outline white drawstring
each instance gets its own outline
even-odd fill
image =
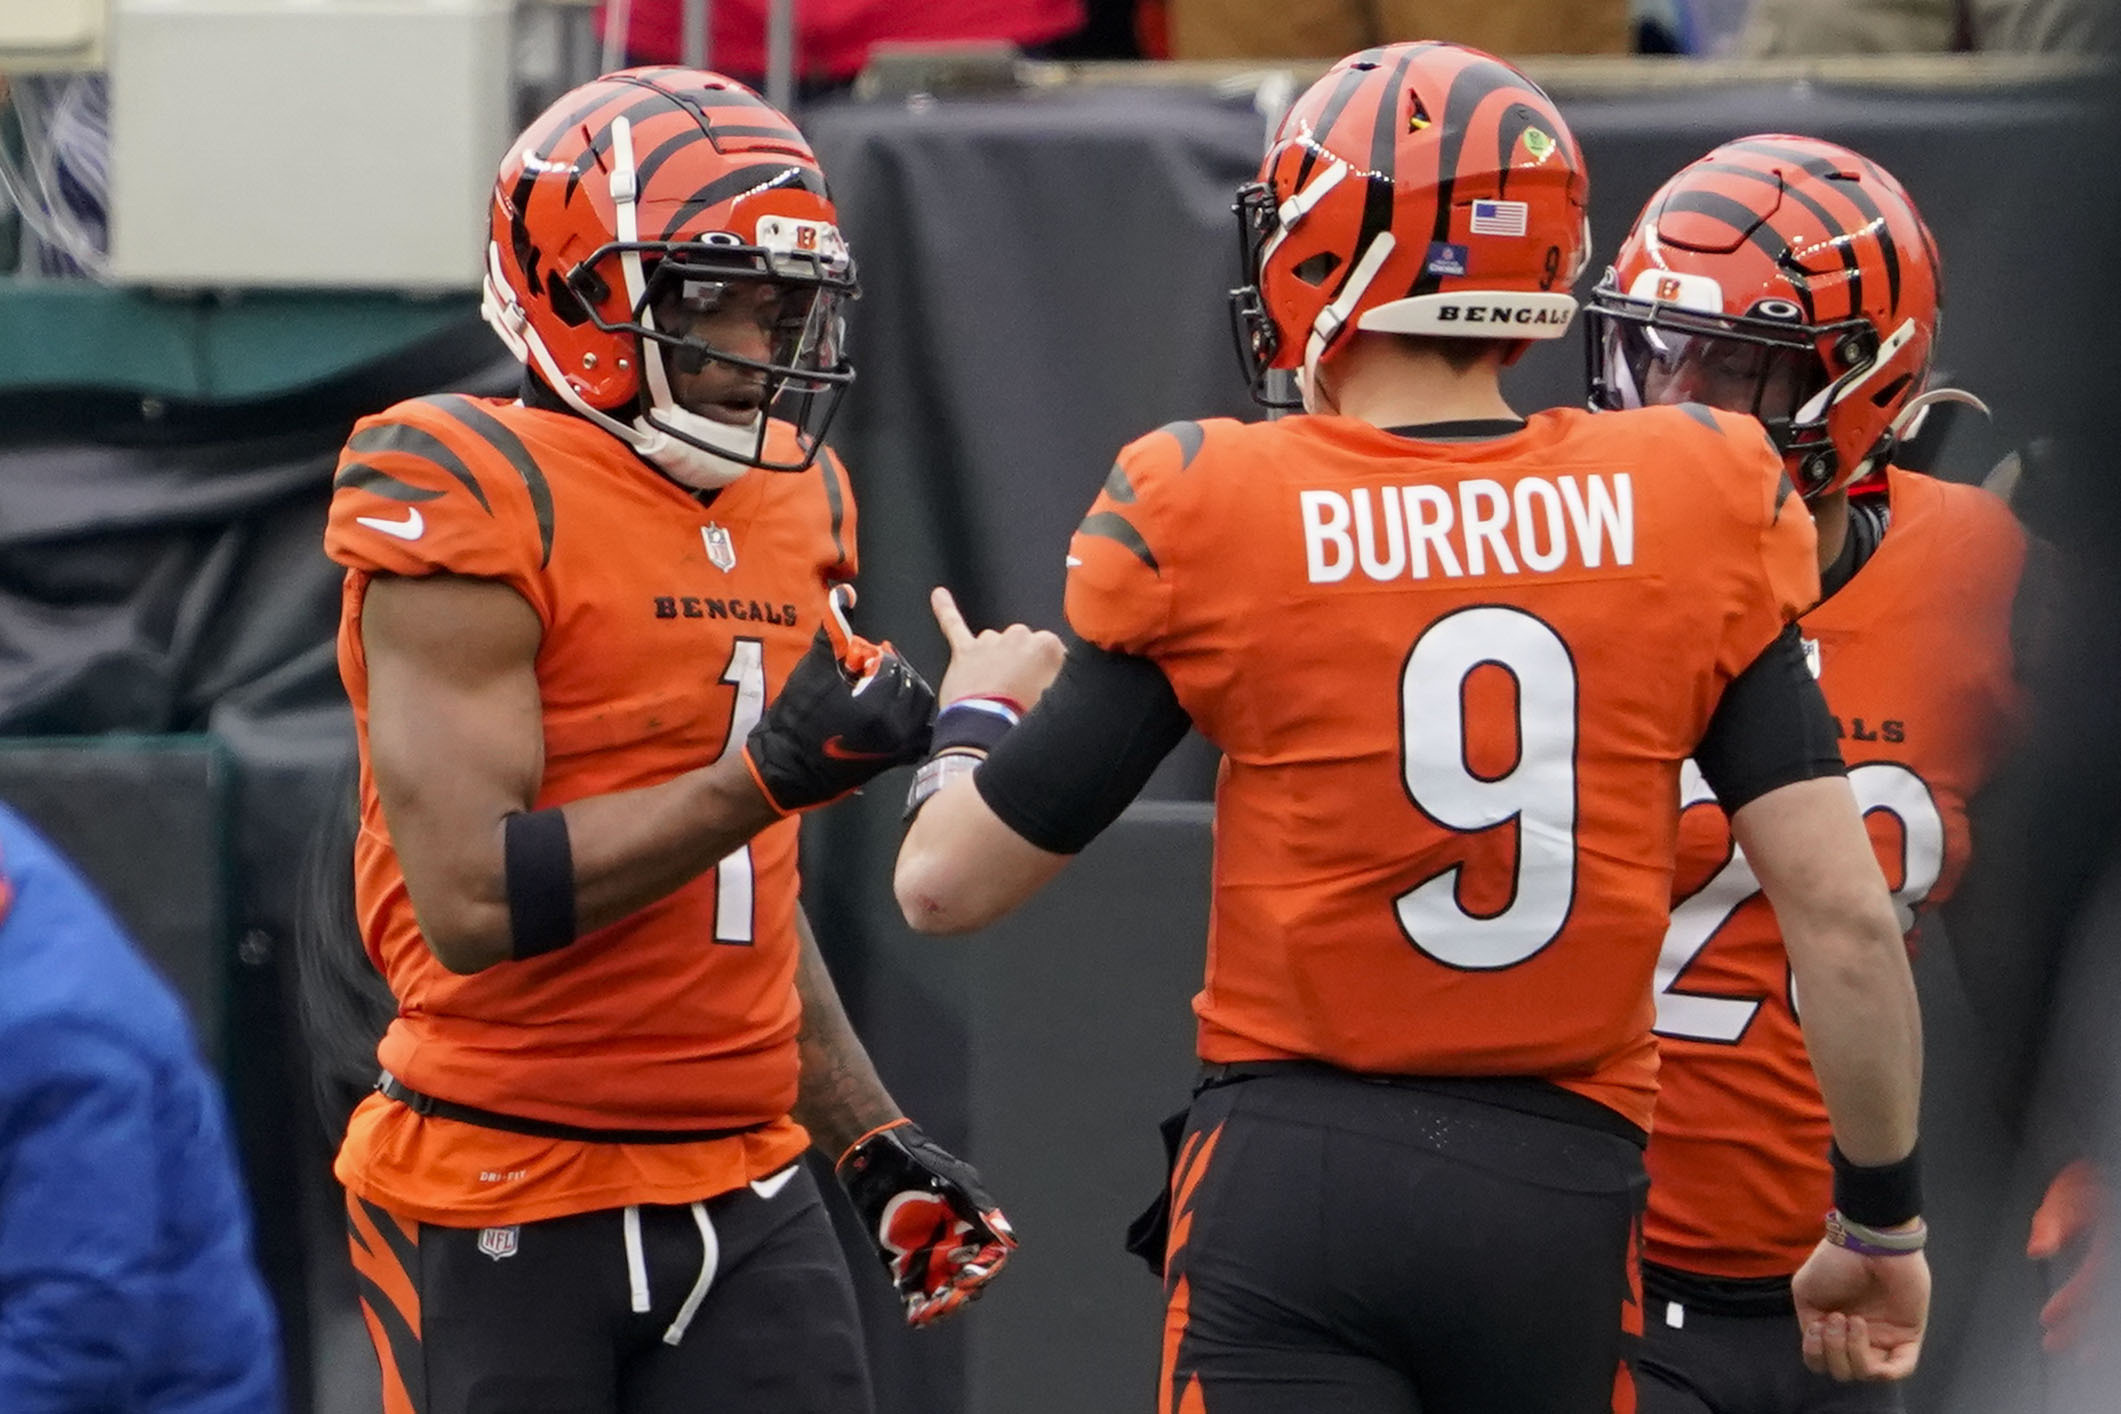
[[[688,1205],[701,1238],[703,1250],[701,1268],[694,1285],[663,1338],[664,1343],[671,1346],[679,1345],[707,1295],[718,1267],[719,1253],[718,1239],[703,1202],[696,1201]]]
[[[631,1310],[636,1313],[646,1313],[652,1305],[643,1247],[639,1206],[629,1205],[623,1211],[623,1232],[631,1294]]]

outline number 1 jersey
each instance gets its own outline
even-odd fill
[[[1650,984],[1671,894],[1681,771],[1726,688],[1817,596],[1814,528],[1756,421],[1689,405],[1613,414],[1544,411],[1511,435],[1455,438],[1448,425],[1407,436],[1339,416],[1175,424],[1126,447],[1071,545],[1066,609],[1073,628],[1094,645],[1156,661],[1196,726],[1222,750],[1207,977],[1197,1001],[1200,1055],[1211,1062],[1310,1058],[1362,1073],[1543,1077],[1605,1104],[1647,1129],[1656,1084]]]
[[[1664,1058],[1656,1125],[1648,1155],[1653,1185],[1645,1230],[1646,1257],[1657,1264],[1718,1277],[1767,1278],[1793,1275],[1816,1244],[1831,1197],[1828,1117],[1801,1037],[1800,1006],[1775,918],[1710,791],[1691,768],[1684,779],[1677,894],[1657,979],[1657,1028]],[[1981,490],[1896,470],[1889,474],[1890,521],[1880,546],[1845,586],[1801,621],[1808,651],[1837,723],[1853,789],[1906,929],[1918,910],[1952,893],[1971,856],[1968,805],[2012,742],[2023,706],[2013,666],[2011,623],[2027,542],[2007,506]]]
[[[633,1202],[690,1202],[786,1163],[802,1148],[801,1130],[784,1120],[797,1091],[797,822],[786,819],[662,899],[553,953],[456,976],[427,948],[369,766],[370,677],[361,616],[374,577],[452,574],[507,584],[537,612],[544,634],[534,662],[543,721],[543,774],[535,807],[656,785],[737,750],[822,623],[831,584],[856,572],[854,510],[841,467],[828,452],[803,474],[749,471],[705,504],[583,418],[496,400],[446,396],[408,401],[357,424],[336,473],[325,549],[347,569],[337,650],[362,745],[361,826],[353,865],[365,945],[400,1006],[379,1048],[380,1063],[413,1089],[485,1110],[589,1129],[707,1129],[779,1122],[760,1138],[640,1147],[539,1139],[423,1117],[373,1096],[356,1114],[337,1170],[350,1189],[405,1216],[452,1225],[506,1224]],[[777,455],[792,445],[776,425]]]

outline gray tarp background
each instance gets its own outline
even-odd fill
[[[976,622],[1057,620],[1063,543],[1123,441],[1177,417],[1248,415],[1222,300],[1237,271],[1230,191],[1253,170],[1265,126],[1248,103],[1191,91],[1103,90],[1021,98],[821,107],[805,115],[857,252],[866,291],[854,327],[860,381],[835,436],[864,506],[863,627],[940,668],[925,589],[949,582]],[[301,848],[350,731],[330,655],[339,576],[318,547],[333,455],[355,415],[439,387],[501,392],[512,381],[489,334],[470,325],[324,387],[264,404],[169,407],[149,418],[136,399],[83,392],[0,402],[0,735],[211,732],[227,749],[232,873],[225,1042],[267,1258],[294,1344],[307,1348],[304,1292],[314,1286],[343,1325],[345,1292],[321,1170],[327,1148],[308,1111],[283,964]],[[1156,1291],[1117,1251],[1118,1230],[1155,1183],[1156,1141],[1147,1121],[1184,1098],[1185,992],[1198,963],[1204,832],[1197,813],[1149,810],[1070,888],[1007,930],[1018,948],[917,942],[898,925],[885,884],[896,831],[895,787],[819,819],[808,834],[809,904],[857,1018],[907,1110],[981,1165],[1032,1245],[971,1324],[919,1340],[898,1336],[863,1256],[883,1411],[1145,1408]],[[1927,213],[1948,261],[1944,369],[1996,403],[2007,441],[2051,427],[2074,389],[2062,350],[2085,349],[2081,259],[2111,238],[2085,215],[2086,181],[2106,181],[2084,88],[1900,93],[1797,85],[1562,100],[1592,164],[1597,270],[1656,183],[1715,142],[1753,130],[1798,130],[1850,142],[1898,173]],[[1513,381],[1526,409],[1581,398],[1580,344],[1572,338],[1529,357]],[[1977,1003],[1961,1003],[1932,1038],[1933,1073],[1982,1075]],[[1200,797],[1213,760],[1194,742],[1166,770],[1157,794]],[[1971,435],[1946,446],[1946,471],[1978,476],[1994,443]],[[1961,1104],[1966,1151],[1994,1149],[1997,1117]],[[133,860],[116,833],[92,869],[121,875]],[[0,775],[0,791],[34,806],[39,783]],[[1962,1350],[1940,1340],[1930,1369],[1940,1381]]]

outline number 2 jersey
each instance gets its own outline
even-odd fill
[[[1428,427],[1411,437],[1342,417],[1176,424],[1127,446],[1071,545],[1066,602],[1071,627],[1094,646],[1153,660],[1197,728],[1221,749],[1207,978],[1197,1001],[1199,1055],[1211,1062],[1308,1059],[1367,1074],[1540,1077],[1587,1096],[1647,1129],[1656,1085],[1650,984],[1671,894],[1679,777],[1727,686],[1817,597],[1814,529],[1757,422],[1691,405],[1621,413],[1541,412],[1508,436],[1490,424]]]
[[[369,671],[362,638],[362,608],[373,577],[454,574],[505,583],[534,608],[544,628],[535,666],[543,719],[544,774],[534,807],[655,785],[735,751],[820,627],[831,585],[856,572],[855,512],[843,470],[827,452],[805,473],[748,472],[705,504],[583,418],[505,401],[445,396],[407,401],[357,424],[338,466],[325,548],[347,569],[338,650],[362,745],[361,822],[354,863],[362,937],[400,1005],[378,1058],[406,1086],[457,1104],[586,1129],[764,1129],[733,1140],[623,1146],[536,1138],[424,1116],[374,1095],[355,1113],[337,1170],[350,1189],[405,1216],[450,1226],[505,1224],[635,1202],[685,1202],[739,1185],[790,1161],[806,1146],[801,1128],[786,1119],[797,1085],[797,821],[775,823],[722,863],[651,905],[550,954],[459,976],[442,967],[423,938],[369,767]]]
[[[1656,1264],[1725,1279],[1788,1277],[1814,1249],[1831,1197],[1828,1118],[1800,1033],[1801,1006],[1775,919],[1706,784],[1687,771],[1674,909],[1657,975],[1657,1024],[1664,1060],[1655,1129],[1648,1153],[1652,1190],[1645,1230],[1645,1258]],[[1842,588],[1801,620],[1808,652],[1838,726],[1849,778],[1906,929],[1919,908],[1943,902],[1959,880],[1972,853],[1967,806],[2010,747],[2024,705],[2012,662],[2011,621],[2026,554],[2026,538],[2006,506],[1981,490],[1897,470],[1889,473],[1890,520],[1877,549]]]

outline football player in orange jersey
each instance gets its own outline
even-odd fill
[[[706,72],[652,68],[609,75],[564,96],[510,148],[493,192],[485,313],[527,368],[522,399],[418,398],[358,423],[337,470],[326,548],[347,570],[338,652],[361,740],[361,827],[353,862],[362,935],[399,1008],[378,1049],[384,1076],[353,1116],[338,1158],[365,1315],[383,1363],[386,1409],[446,1414],[498,1409],[863,1411],[871,1399],[846,1265],[802,1153],[814,1144],[831,1155],[916,1325],[949,1313],[995,1274],[1012,1239],[975,1173],[912,1127],[886,1094],[847,1023],[798,904],[796,813],[838,798],[927,747],[933,694],[895,652],[849,635],[833,598],[856,571],[855,510],[844,470],[818,439],[852,374],[841,351],[841,312],[857,284],[816,159],[788,119],[738,84]]]
[[[1800,624],[1903,928],[1954,890],[1971,853],[1968,805],[2009,748],[2021,710],[2017,606],[2028,541],[2005,504],[1978,488],[1941,482],[1891,465],[1900,438],[1938,392],[1927,392],[1942,278],[1932,236],[1898,181],[1858,153],[1807,137],[1759,135],[1724,144],[1679,172],[1649,202],[1591,301],[1593,402],[1614,409],[1691,400],[1761,418],[1818,525],[1823,600]],[[1829,1117],[1805,1050],[1814,996],[1794,982],[1776,918],[1708,780],[1691,763],[1682,778],[1680,853],[1670,925],[1655,976],[1662,1059],[1645,1236],[1646,1331],[1641,1408],[1661,1414],[1800,1414],[1901,1408],[1897,1385],[1841,1386],[1805,1369],[1787,1335],[1792,1314],[1817,1319],[1790,1287],[1833,1200]]]
[[[1160,1407],[1166,1411],[1578,1411],[1634,1407],[1630,1359],[1642,1325],[1634,1258],[1655,1079],[1652,979],[1669,903],[1682,764],[1692,756],[1724,796],[1787,931],[1838,1139],[1847,1222],[1819,1246],[1803,1278],[1823,1311],[1815,1355],[1846,1378],[1911,1367],[1928,1309],[1925,1258],[1872,1254],[1920,1245],[1914,1182],[1920,1024],[1899,931],[1793,622],[1818,596],[1814,529],[1758,421],[1692,404],[1611,416],[1561,409],[1521,418],[1502,398],[1499,373],[1531,340],[1567,332],[1587,241],[1583,157],[1547,95],[1503,61],[1450,44],[1413,42],[1349,56],[1295,103],[1239,205],[1248,278],[1235,303],[1255,389],[1272,369],[1294,373],[1306,414],[1260,424],[1177,422],[1126,447],[1070,546],[1066,612],[1078,638],[1049,688],[1040,646],[1022,635],[972,636],[938,592],[953,655],[895,882],[910,924],[937,933],[981,927],[1031,895],[1118,813],[1191,724],[1222,749],[1207,980],[1195,1003],[1205,1075],[1178,1142],[1162,1257],[1167,1301]]]

